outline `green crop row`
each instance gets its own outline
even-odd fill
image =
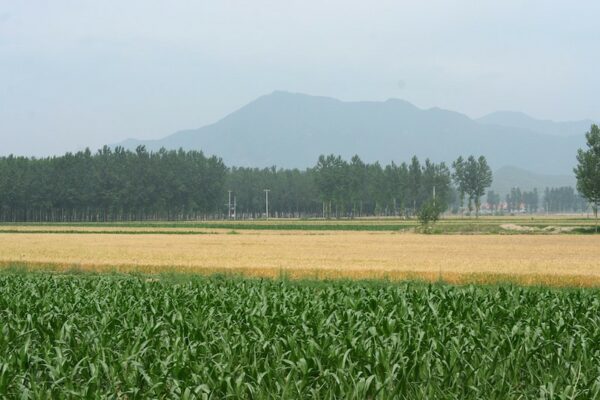
[[[474,399],[539,398],[590,399],[600,397],[600,291],[579,289],[561,290],[507,286],[455,286],[414,283],[336,282],[298,282],[217,277],[153,277],[126,275],[73,275],[3,272],[0,277],[0,398],[274,398],[357,399],[380,398],[421,399]]]
[[[143,228],[144,230],[129,232],[142,234],[159,233],[170,233],[162,228],[179,228],[182,232],[172,232],[176,234],[199,234],[189,229],[210,229],[296,231],[338,231],[407,232],[418,231],[419,225],[418,220],[385,219],[387,220],[363,219],[350,220],[346,219],[336,220],[283,220],[221,221],[200,221],[176,222],[172,221],[88,223],[84,222],[66,223],[30,223],[0,224],[0,233],[56,233],[53,228],[60,227],[60,233],[85,233],[82,228],[101,228],[107,230],[93,230],[93,233],[106,233],[110,234],[121,233],[119,229],[126,228],[132,229]],[[505,229],[501,226],[508,223],[535,228],[539,230],[549,227],[565,227],[571,229],[559,232],[563,234],[588,234],[595,233],[593,221],[589,219],[559,218],[549,219],[541,217],[517,219],[513,218],[449,219],[444,219],[437,222],[430,233],[445,234],[545,234],[557,232],[531,231]]]

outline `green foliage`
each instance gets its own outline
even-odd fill
[[[223,234],[229,231],[256,230],[305,231],[378,231],[382,232],[411,231],[419,225],[419,220],[378,219],[367,218],[351,220],[329,221],[318,219],[290,220],[289,219],[250,221],[151,221],[91,223],[86,222],[68,223],[18,223],[0,224],[0,241],[3,233],[32,233],[83,234],[134,234],[145,235],[156,234],[189,235]],[[553,216],[547,217],[539,215],[534,217],[528,216],[520,218],[488,217],[476,220],[457,218],[449,218],[441,220],[435,225],[435,232],[449,234],[474,233],[486,234],[511,233],[500,226],[508,223],[533,227],[540,229],[551,227],[569,227],[560,234],[578,233],[577,229],[571,231],[570,228],[578,228],[593,227],[593,222],[584,216],[557,217]],[[519,232],[519,234],[539,234],[544,232],[533,231],[531,232]]]
[[[430,225],[438,221],[440,216],[443,211],[443,209],[432,200],[427,202],[423,205],[419,211],[418,216],[419,221],[421,225],[424,229],[428,229]]]
[[[270,189],[269,196],[269,208],[271,216],[286,217],[296,217],[320,215],[322,211],[322,206],[314,181],[313,170],[308,170],[267,168],[231,167],[228,171],[225,185],[225,189],[232,190],[232,194],[236,200],[236,206],[237,218],[257,218],[263,215],[265,211],[265,196],[264,189]],[[227,204],[228,199],[224,193],[223,204]]]
[[[332,211],[332,203],[340,204],[345,200],[344,196],[348,189],[349,184],[348,169],[348,165],[346,161],[342,160],[341,156],[336,156],[332,154],[327,156],[320,156],[315,167],[315,180],[321,199],[324,204],[326,217],[331,217]]]
[[[539,204],[539,196],[537,188],[535,188],[531,191],[524,191],[522,194],[522,200],[524,204],[526,212],[533,213],[537,212]]]
[[[161,219],[183,219],[214,213],[218,210],[226,172],[226,168],[221,160],[215,157],[207,157],[200,151],[169,151],[162,149],[157,152],[147,152],[143,146],[138,147],[134,153],[118,147],[113,150],[106,146],[94,154],[87,150],[62,156],[39,159],[13,156],[0,157],[0,221],[99,221]]]
[[[571,212],[583,212],[587,210],[588,206],[587,201],[576,192],[573,187],[567,186],[551,188],[546,188],[544,192],[543,205],[546,212],[558,213]]]
[[[352,282],[300,282],[219,278],[172,277],[152,279],[141,276],[104,276],[4,273],[0,275],[0,393],[7,398],[335,398],[466,399],[549,398],[592,399],[600,395],[600,329],[600,293],[596,290],[555,290],[506,286],[488,287]]]
[[[491,189],[489,192],[488,190],[486,201],[490,206],[492,210],[492,212],[496,213],[500,204],[500,195]]]
[[[477,160],[474,156],[469,156],[466,161],[460,156],[453,164],[454,172],[453,177],[458,187],[462,204],[465,194],[468,195],[468,208],[470,213],[475,205],[476,216],[478,216],[481,203],[481,197],[485,194],[485,190],[492,184],[492,172],[484,156],[480,156]]]
[[[539,203],[539,195],[537,189],[535,188],[531,191],[523,191],[518,187],[513,187],[510,191],[505,198],[507,210],[510,212],[523,210],[532,213],[537,212]]]
[[[393,162],[383,167],[380,163],[366,164],[357,156],[353,157],[349,164],[338,155],[320,156],[314,171],[316,185],[324,206],[324,214],[328,217],[375,215],[415,215],[424,203],[431,199],[435,190],[437,203],[445,209],[450,200],[452,188],[450,172],[444,163],[436,164],[427,159],[422,165],[416,156],[412,158],[410,165],[403,163],[398,165]]]
[[[586,137],[588,150],[579,149],[577,155],[578,165],[574,170],[577,180],[577,189],[593,206],[594,213],[597,220],[598,209],[600,202],[600,128],[595,124],[591,126],[590,131],[586,133]]]
[[[251,219],[261,216],[265,210],[264,189],[270,189],[269,208],[272,217],[337,217],[414,215],[424,202],[431,198],[434,186],[439,204],[448,204],[451,196],[450,173],[444,163],[436,164],[426,160],[423,165],[414,156],[409,167],[406,163],[398,165],[393,162],[384,166],[378,163],[366,164],[356,155],[348,162],[336,155],[320,156],[315,167],[304,170],[269,168],[226,167],[220,159],[195,151],[168,151],[148,152],[142,145],[134,152],[118,147],[113,150],[105,146],[94,154],[87,150],[62,156],[38,159],[12,156],[0,157],[0,222],[84,222],[217,219],[227,216],[228,190],[232,191],[231,201],[235,202],[236,218]]]

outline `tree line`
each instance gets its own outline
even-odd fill
[[[200,151],[168,151],[163,149],[157,152],[149,152],[143,147],[139,147],[134,152],[118,147],[113,150],[106,146],[93,155],[89,149],[56,157],[33,158],[9,156],[0,158],[0,220],[5,221],[102,221],[168,219],[194,219],[214,213],[221,201],[227,170],[222,161],[215,157],[207,157]]]
[[[378,162],[365,164],[357,155],[347,161],[336,155],[320,156],[315,166],[304,170],[294,169],[227,167],[220,158],[206,156],[200,151],[169,150],[147,151],[143,145],[132,151],[117,146],[114,150],[106,146],[94,153],[88,149],[55,157],[33,158],[12,156],[0,157],[0,221],[64,222],[83,221],[178,220],[225,218],[236,213],[236,218],[258,218],[265,214],[265,189],[269,189],[269,215],[277,217],[315,217],[414,216],[425,204],[433,203],[439,211],[457,207],[464,196],[478,209],[482,187],[491,183],[491,173],[483,157],[456,160],[453,171],[444,163],[422,162],[415,156],[407,163],[382,165]],[[484,174],[483,180],[478,174],[478,167]]]
[[[486,201],[490,209],[494,213],[506,211],[510,213],[523,211],[529,213],[536,213],[541,212],[554,213],[585,212],[588,208],[588,202],[572,186],[564,186],[551,188],[546,187],[542,195],[538,192],[537,187],[530,191],[522,190],[518,187],[511,188],[510,192],[505,195],[504,203],[501,202],[501,196],[492,190],[488,191]]]
[[[579,194],[573,187],[565,186],[566,187],[550,188],[546,188],[544,194],[542,207],[547,212],[553,213],[576,212],[585,212],[588,208],[588,201]]]
[[[546,212],[585,211],[590,204],[595,217],[595,232],[598,232],[598,210],[600,206],[600,127],[593,123],[586,135],[586,149],[578,149],[577,154],[577,164],[573,170],[577,181],[577,195],[572,187],[546,188],[543,201]],[[510,208],[525,203],[526,209],[537,210],[539,201],[537,191],[521,193],[519,189],[513,189],[506,199],[507,207]],[[500,198],[492,191],[488,196],[488,202],[497,204]]]
[[[326,217],[377,215],[385,216],[414,215],[426,202],[435,200],[443,210],[452,200],[451,172],[444,162],[437,164],[426,159],[422,164],[415,155],[409,163],[402,163],[398,165],[393,162],[384,166],[377,162],[372,164],[365,163],[356,155],[348,162],[337,155],[319,156],[317,164],[313,170],[317,192],[323,208],[322,214]]]
[[[364,163],[357,155],[348,161],[337,155],[320,156],[315,166],[304,170],[292,169],[227,167],[219,157],[205,155],[200,151],[164,150],[149,152],[142,145],[133,151],[105,146],[95,153],[86,150],[54,157],[38,158],[11,156],[0,157],[0,222],[30,221],[35,222],[65,221],[186,220],[232,216],[228,191],[232,193],[236,217],[256,218],[265,214],[264,189],[269,189],[270,215],[277,217],[298,217],[413,216],[425,210],[437,213],[449,209],[458,213],[466,202],[466,210],[478,216],[482,197],[492,181],[491,171],[484,157],[459,157],[451,166],[426,160],[422,163],[417,157],[399,164]],[[593,124],[587,135],[587,150],[578,150],[576,170],[578,196],[573,188],[546,189],[542,206],[546,212],[584,211],[586,201],[590,203],[596,216],[600,200],[600,129]],[[538,191],[522,192],[515,187],[505,198],[509,211],[525,204],[527,211],[536,212],[540,204]],[[500,195],[490,191],[486,200],[494,208],[500,204]]]
[[[521,207],[523,206],[525,212],[532,213],[538,212],[540,199],[537,187],[530,191],[522,191],[517,187],[515,188],[511,188],[510,193],[507,193],[505,197],[506,207],[508,212],[521,211]]]

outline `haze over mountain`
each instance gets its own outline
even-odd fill
[[[577,149],[585,145],[584,133],[590,127],[578,122],[583,132],[576,134],[571,125],[546,121],[536,124],[533,118],[502,118],[507,113],[500,113],[474,120],[461,113],[436,108],[421,109],[403,100],[393,99],[382,102],[344,102],[332,98],[277,91],[257,99],[213,124],[197,129],[183,130],[159,140],[142,140],[130,139],[118,144],[132,150],[141,144],[154,151],[162,147],[169,149],[202,149],[205,153],[219,155],[229,165],[265,167],[270,166],[305,168],[314,165],[319,154],[334,153],[348,158],[357,153],[366,161],[397,162],[408,161],[412,155],[433,160],[450,162],[460,155],[484,154],[493,168],[513,166],[540,174],[571,175]],[[570,132],[569,137],[541,132]],[[535,126],[551,127],[542,129]]]
[[[549,120],[541,120],[533,118],[521,112],[505,111],[499,111],[487,115],[476,120],[481,123],[529,130],[536,133],[560,136],[577,136],[588,131],[593,121],[589,119],[577,121],[569,121],[557,122]]]
[[[493,181],[491,189],[502,195],[509,193],[511,188],[516,187],[529,191],[536,188],[541,194],[546,187],[558,187],[567,186],[576,187],[576,180],[574,174],[559,175],[543,174],[539,174],[513,166],[505,166],[498,169],[493,172]]]
[[[596,43],[600,33],[600,1],[592,0],[546,2],[515,0],[479,2],[434,0],[425,2],[337,0],[253,1],[117,1],[79,2],[57,0],[49,2],[7,1],[0,2],[0,155],[50,156],[85,147],[96,148],[128,138],[159,139],[182,128],[201,128],[275,88],[325,95],[346,100],[401,98],[425,108],[437,106],[476,117],[500,110],[523,111],[540,119],[564,120],[600,119],[600,76],[597,72],[600,56]]]

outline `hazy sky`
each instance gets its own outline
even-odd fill
[[[342,0],[162,1],[0,0],[0,154],[40,155],[117,142],[129,137],[159,138],[184,128],[196,128],[214,121],[259,96],[277,89],[336,97],[345,100],[384,100],[391,97],[402,98],[424,108],[435,106],[460,111],[475,118],[495,110],[519,110],[540,118],[560,120],[600,117],[600,2],[596,0],[560,1],[545,0],[461,1],[368,1]]]

